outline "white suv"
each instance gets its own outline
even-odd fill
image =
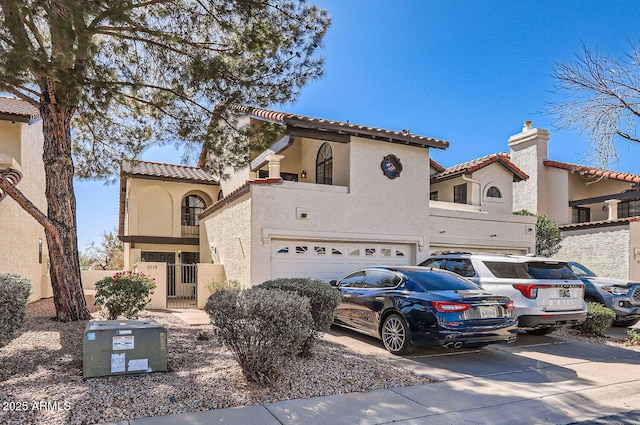
[[[515,303],[519,321],[519,326],[531,334],[542,335],[552,332],[556,327],[573,325],[583,322],[587,316],[587,307],[584,300],[585,284],[571,271],[566,262],[538,257],[511,255],[463,253],[458,252],[433,255],[419,265],[421,266],[445,269],[464,276],[488,291],[496,294],[510,297]]]

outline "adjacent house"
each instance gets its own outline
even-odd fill
[[[15,186],[42,211],[46,211],[44,163],[42,159],[43,145],[43,136],[42,123],[38,109],[27,102],[16,98],[0,97],[0,174]],[[0,273],[11,273],[20,275],[32,281],[31,301],[52,296],[52,291],[49,276],[48,251],[43,227],[0,189]]]
[[[529,176],[512,163],[506,153],[489,155],[447,168],[431,160],[429,231],[430,237],[430,252],[439,251],[493,252],[500,253],[526,254],[535,251],[535,220],[523,220],[522,216],[513,215],[513,194],[514,182],[527,180]],[[527,245],[533,241],[533,246]]]
[[[173,300],[193,300],[197,281],[195,264],[200,263],[200,224],[199,215],[219,198],[220,188],[218,180],[201,168],[178,165],[140,161],[135,163],[122,163],[120,180],[119,237],[124,243],[124,268],[129,271],[138,262],[157,262],[166,263],[167,296]],[[173,303],[177,306],[183,306],[178,303]]]
[[[528,175],[529,179],[514,183],[514,210],[524,209],[540,215],[546,215],[558,223],[565,237],[560,251],[556,257],[579,262],[590,268],[596,273],[604,276],[638,280],[640,275],[640,175],[601,169],[588,166],[555,161],[548,158],[548,144],[550,137],[548,130],[534,128],[528,120],[522,132],[509,138],[510,160]]]

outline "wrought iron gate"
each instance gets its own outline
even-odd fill
[[[167,308],[197,308],[197,264],[167,264]]]

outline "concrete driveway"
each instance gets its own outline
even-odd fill
[[[550,412],[538,412],[542,418],[552,418],[555,411],[561,412],[566,417],[584,417],[586,412],[590,418],[602,418],[602,423],[640,423],[640,352],[554,336],[533,336],[522,332],[514,344],[491,345],[480,349],[467,349],[453,350],[430,347],[419,347],[409,356],[395,356],[388,353],[379,340],[334,326],[326,339],[346,346],[353,350],[395,363],[420,375],[430,378],[447,389],[443,394],[460,393],[454,390],[471,388],[485,395],[487,406],[503,405],[508,406],[517,401],[521,407],[523,398]],[[437,408],[439,401],[444,405],[450,401],[437,399],[437,392],[402,394],[413,400]],[[468,409],[477,409],[477,396],[473,405]],[[465,397],[459,399],[464,411]],[[624,335],[624,330],[613,330]]]

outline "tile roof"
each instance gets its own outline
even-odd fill
[[[25,121],[31,121],[40,118],[40,111],[30,103],[21,99],[13,97],[6,97],[0,96],[0,114],[13,116],[25,118]]]
[[[210,184],[218,184],[219,180],[215,177],[207,172],[203,168],[182,165],[162,163],[142,161],[138,161],[134,163],[128,162],[123,162],[122,167],[122,173],[131,175],[144,176],[151,178],[167,179],[172,180],[182,180],[199,183]]]
[[[444,167],[432,159],[430,159],[430,166],[437,170],[437,172],[441,172],[445,171],[445,167]]]
[[[493,163],[497,163],[503,166],[513,173],[514,181],[521,181],[529,178],[529,176],[510,161],[509,153],[497,153],[488,155],[475,159],[450,167],[439,173],[433,175],[431,178],[433,182],[442,181],[457,177],[461,175],[470,174]]]
[[[546,160],[542,163],[546,166],[562,169],[564,169],[582,176],[602,178],[623,181],[633,183],[640,183],[640,175],[601,169],[598,168],[581,165],[566,163],[550,160]]]
[[[625,218],[622,218],[611,220],[594,221],[590,222],[578,223],[574,223],[563,225],[558,226],[560,230],[571,230],[587,228],[615,226],[624,225],[628,223],[633,222],[640,221],[640,217],[629,217]]]
[[[351,135],[402,144],[406,144],[419,147],[429,147],[441,149],[445,149],[449,147],[448,141],[413,134],[406,130],[400,131],[395,131],[344,122],[335,121],[276,111],[253,107],[240,105],[226,105],[227,108],[252,116],[258,119],[271,121],[291,127],[303,128]]]

